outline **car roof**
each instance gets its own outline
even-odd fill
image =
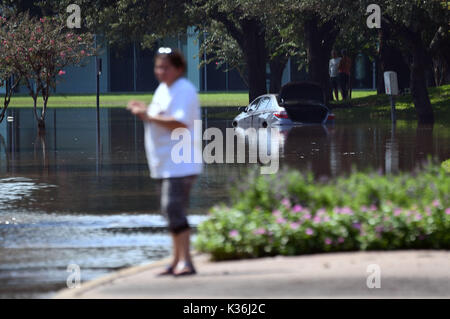
[[[256,98],[247,105],[249,106],[251,104],[256,100],[263,97],[267,97],[275,99],[276,103],[279,108],[283,108],[279,105],[280,102],[278,98],[279,98],[279,94],[272,93],[268,93],[268,94],[261,95]]]
[[[254,102],[254,101],[263,97],[275,97],[275,98],[279,95],[277,94],[270,93],[262,95],[261,95],[257,97],[248,104],[250,104]]]

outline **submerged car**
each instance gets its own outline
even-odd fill
[[[250,103],[239,115],[235,117],[232,123],[233,127],[241,126],[264,127],[280,125],[292,125],[296,123],[309,124],[326,124],[334,121],[334,116],[325,104],[324,94],[320,85],[310,82],[291,82],[282,87],[279,94],[267,94],[260,96]]]

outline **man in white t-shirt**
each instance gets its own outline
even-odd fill
[[[331,53],[333,58],[329,60],[329,72],[331,84],[332,89],[334,93],[336,101],[340,100],[339,99],[339,94],[338,96],[339,88],[339,83],[338,72],[339,64],[342,58],[337,56],[337,52],[333,49]]]
[[[198,135],[194,130],[196,128],[195,121],[200,121],[200,105],[195,87],[183,76],[186,70],[186,63],[182,54],[169,48],[160,48],[155,59],[155,75],[160,83],[154,94],[152,101],[148,107],[143,101],[129,101],[127,108],[144,121],[145,135],[145,148],[151,177],[160,181],[161,187],[161,207],[163,214],[168,220],[168,225],[173,241],[173,261],[160,275],[191,275],[196,273],[190,254],[190,228],[185,211],[188,207],[190,190],[197,177],[202,171],[201,140],[201,131]],[[174,149],[183,151],[181,158]]]
[[[164,116],[169,117],[184,124],[187,127],[179,126],[185,129],[190,133],[185,132],[190,139],[183,138],[179,140],[171,138],[172,132],[162,125],[152,123],[151,121],[144,124],[145,132],[145,147],[152,179],[153,178],[166,178],[187,176],[200,174],[202,170],[202,162],[195,159],[201,159],[201,141],[198,140],[199,134],[195,134],[194,129],[194,125],[195,121],[200,119],[200,107],[195,87],[186,78],[182,77],[176,80],[170,87],[165,83],[161,83],[156,90],[151,103],[148,108],[147,115],[151,117]],[[191,151],[189,155],[190,160],[179,163],[177,159],[172,159],[172,151],[175,145],[182,143],[181,147],[178,145],[183,151]]]

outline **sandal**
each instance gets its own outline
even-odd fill
[[[176,277],[181,276],[192,275],[196,274],[196,271],[194,267],[191,263],[189,263],[185,265],[180,272],[177,272],[173,271],[173,275]]]
[[[171,265],[167,265],[165,268],[165,270],[157,274],[157,276],[173,275],[174,273],[174,267]]]

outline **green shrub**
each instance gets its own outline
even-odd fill
[[[446,171],[446,172],[450,173],[450,159],[445,160],[447,161],[442,162],[441,166],[442,164],[442,166]]]
[[[355,172],[348,176],[322,182],[315,181],[310,173],[305,175],[293,170],[284,170],[276,175],[257,175],[253,172],[231,192],[232,206],[228,207],[224,205],[218,205],[212,208],[208,219],[199,225],[195,245],[197,250],[210,253],[214,260],[282,255],[293,255],[337,251],[407,249],[450,249],[450,175],[442,166],[430,164],[420,171],[384,176],[374,172],[369,173]]]

